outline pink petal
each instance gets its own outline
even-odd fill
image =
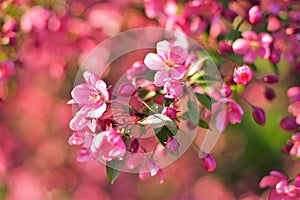
[[[156,86],[160,86],[159,87],[164,85],[164,79],[168,78],[169,76],[169,71],[167,70],[163,70],[165,71],[160,71],[156,72],[155,76],[154,77],[154,83]]]
[[[231,124],[234,124],[242,122],[241,121],[241,116],[239,112],[231,112],[229,113],[228,114],[228,118]]]
[[[106,139],[107,136],[105,134],[101,133],[99,134],[97,134],[94,138],[92,142],[91,150],[92,152],[96,152],[101,148],[102,148],[103,145],[102,145]]]
[[[102,90],[106,91],[107,90],[107,86],[105,82],[103,80],[99,80],[97,81],[96,81],[94,85],[96,89],[100,90],[98,91],[104,91]]]
[[[270,44],[273,40],[272,36],[268,33],[260,33],[258,37],[259,37],[259,40],[263,43],[265,43]]]
[[[83,141],[81,137],[80,138],[77,132],[74,132],[70,138],[69,138],[68,142],[70,145],[74,145],[79,146],[83,144]]]
[[[270,51],[269,47],[261,47],[259,50],[259,56],[265,59],[269,58],[271,52]]]
[[[243,58],[244,61],[250,63],[254,63],[254,61],[255,61],[257,56],[257,52],[253,51],[250,51],[244,55]]]
[[[144,61],[145,65],[150,69],[155,71],[159,71],[165,69],[166,67],[164,63],[163,58],[157,54],[152,53],[148,53],[145,58]]]
[[[242,37],[248,40],[252,40],[257,41],[258,39],[258,37],[256,33],[252,31],[246,31],[242,33]]]
[[[100,78],[98,75],[88,71],[85,71],[83,74],[84,80],[85,78],[86,83],[93,85],[97,82]]]
[[[140,165],[144,162],[144,158],[145,159],[143,154],[131,154],[126,163],[127,168],[130,169],[134,169]]]
[[[216,128],[220,131],[224,131],[228,124],[228,120],[226,111],[225,110],[221,110],[217,115],[215,120]]]
[[[165,41],[158,42],[156,47],[157,49],[156,48],[158,55],[159,55],[165,60],[169,60],[170,58],[169,56],[171,52],[172,47],[171,43],[167,42],[169,41],[163,40]]]
[[[250,45],[249,41],[241,38],[236,40],[235,40],[233,44],[232,43],[232,48],[234,52],[235,53],[240,55],[244,55],[245,54],[249,51],[250,47]]]
[[[90,95],[94,90],[93,91],[90,87],[89,88],[87,84],[79,84],[81,85],[77,85],[72,91],[71,94],[75,102],[79,104],[90,104],[91,102],[89,100]]]
[[[105,103],[104,103],[101,105],[96,106],[92,105],[94,106],[89,106],[90,108],[90,112],[88,112],[87,117],[94,118],[100,118],[106,110],[107,107]]]
[[[178,79],[182,79],[184,76],[187,70],[188,69],[184,66],[179,66],[177,67],[173,67],[170,71],[170,76],[173,78]]]
[[[278,177],[270,176],[266,176],[264,177],[263,177],[259,184],[259,187],[262,188],[268,187],[272,187],[276,186],[276,185],[279,181],[280,179]]]
[[[180,46],[175,46],[173,47],[172,48],[170,54],[170,58],[174,63],[179,64],[183,64],[186,60],[188,56],[188,51]]]
[[[90,153],[86,147],[82,147],[82,148],[77,158],[77,161],[80,162],[87,162],[90,158]]]

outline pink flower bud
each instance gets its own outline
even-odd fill
[[[180,145],[177,139],[173,137],[169,137],[166,143],[166,148],[167,148],[169,152],[174,153],[178,151]]]
[[[246,65],[244,65],[240,67],[234,69],[234,75],[233,73],[234,78],[233,79],[237,84],[241,84],[245,85],[246,84],[250,81],[252,80],[253,73],[250,67]]]
[[[222,96],[227,97],[229,97],[232,93],[232,91],[228,85],[224,85],[222,91],[221,90]]]
[[[271,63],[276,64],[280,61],[280,52],[276,51],[272,51],[270,55],[269,59]]]
[[[222,13],[222,17],[223,16],[230,21],[233,21],[238,15],[235,11],[228,9],[223,9]]]
[[[288,98],[289,96],[289,101],[292,103],[296,101],[300,101],[300,88],[296,86],[289,88],[287,92]]]
[[[77,158],[77,161],[80,162],[87,162],[90,158],[91,155],[89,151],[86,147],[82,147],[82,149],[81,149]]]
[[[216,162],[214,158],[209,154],[206,155],[206,156],[202,158],[202,163],[203,167],[207,172],[211,172],[215,170],[216,168]]]
[[[134,153],[136,153],[138,151],[139,147],[139,141],[135,138],[131,141],[129,149],[129,152]]]
[[[119,94],[122,96],[126,96],[126,97],[130,96],[134,93],[136,89],[135,86],[130,83],[123,83],[125,84],[121,84],[119,88]]]
[[[225,54],[231,52],[232,52],[232,45],[225,41],[220,41],[219,44],[219,49],[221,54]]]
[[[272,16],[268,18],[268,23],[267,30],[271,32],[273,32],[279,29],[280,27],[280,21],[275,17]]]
[[[249,20],[251,24],[256,24],[262,21],[263,19],[263,14],[260,9],[259,6],[255,5],[257,6],[253,6],[249,11]]]
[[[270,87],[266,87],[265,92],[265,97],[270,101],[274,99],[275,97],[276,99],[276,96],[275,91],[271,88]]]
[[[165,107],[162,112],[162,114],[163,114],[167,116],[171,119],[174,120],[176,117],[176,110],[173,108],[169,107]]]
[[[265,124],[266,120],[266,118],[264,110],[258,107],[253,107],[253,110],[252,115],[254,119],[258,124],[263,125]]]
[[[297,125],[294,118],[290,117],[287,117],[283,118],[280,122],[280,126],[283,130],[288,131],[295,131],[297,129]]]
[[[269,84],[276,83],[280,80],[279,79],[276,75],[268,74],[269,75],[265,75],[262,80],[266,83],[271,83]]]

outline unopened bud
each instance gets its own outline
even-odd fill
[[[280,122],[280,126],[283,130],[288,131],[295,131],[297,129],[297,125],[295,119],[291,117],[287,117],[283,118]]]
[[[258,124],[263,125],[265,124],[266,120],[266,118],[264,110],[258,107],[253,107],[253,110],[252,115],[254,119]]]

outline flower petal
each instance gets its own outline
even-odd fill
[[[154,84],[159,87],[160,87],[164,85],[164,79],[168,78],[169,76],[169,71],[167,70],[163,70],[165,71],[160,71],[156,72],[155,76],[154,77]]]
[[[171,77],[176,79],[179,80],[177,79],[182,79],[185,74],[187,70],[188,69],[184,66],[179,66],[177,67],[173,67],[170,71],[170,75]]]
[[[188,51],[180,46],[175,46],[173,47],[172,48],[170,54],[170,58],[174,63],[179,64],[183,64],[186,60],[188,56]]]
[[[163,40],[165,41],[158,42],[156,46],[156,50],[158,54],[159,55],[165,60],[166,60],[170,59],[169,54],[170,56],[172,46],[171,43],[167,42],[169,41]]]
[[[240,55],[244,55],[245,54],[249,51],[250,47],[250,45],[249,41],[241,38],[240,38],[236,40],[235,40],[233,44],[232,43],[232,48],[234,52],[235,53]]]
[[[250,51],[244,55],[243,58],[244,61],[250,63],[254,63],[254,61],[255,61],[257,56],[257,52],[253,51]]]
[[[217,115],[215,121],[216,128],[220,131],[224,131],[228,124],[228,120],[226,110],[221,110]]]
[[[148,53],[145,58],[144,61],[145,65],[150,69],[155,71],[159,71],[164,69],[167,67],[164,64],[163,58],[157,54],[152,53]]]
[[[258,39],[258,37],[256,33],[252,31],[246,31],[242,33],[242,37],[248,40],[252,40],[257,41]]]
[[[94,85],[100,78],[97,74],[87,71],[86,70],[83,74],[84,80],[85,78],[86,83]]]
[[[107,107],[105,103],[103,103],[103,104],[99,106],[99,105],[95,107],[95,105],[91,106],[90,108],[90,112],[88,112],[87,117],[94,118],[100,118],[106,110]]]
[[[71,95],[73,98],[75,103],[82,104],[90,104],[91,102],[89,100],[90,95],[94,90],[93,91],[90,87],[89,88],[87,84],[82,84],[78,85],[72,90]]]

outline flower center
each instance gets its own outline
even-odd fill
[[[173,63],[172,60],[167,60],[163,63],[168,67],[173,67]]]
[[[91,101],[93,103],[101,103],[105,101],[103,100],[105,100],[103,96],[100,92],[94,91],[95,92],[91,92],[89,97],[89,101]]]
[[[259,42],[255,41],[251,41],[250,44],[250,46],[251,50],[255,50],[258,49],[259,45]]]

